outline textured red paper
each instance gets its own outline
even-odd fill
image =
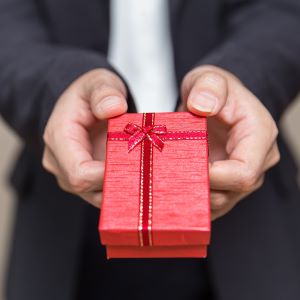
[[[116,141],[108,140],[107,145],[107,151],[102,210],[99,228],[102,244],[115,247],[109,247],[110,257],[164,257],[170,255],[170,257],[180,257],[185,256],[201,257],[205,256],[204,247],[209,243],[210,235],[210,220],[208,166],[208,148],[206,140],[183,140],[165,141],[162,153],[153,147],[153,202],[152,233],[153,247],[140,247],[139,241],[138,226],[140,182],[140,145],[136,146],[132,151],[128,153],[128,141]],[[206,130],[206,119],[198,117],[189,113],[155,113],[155,125],[165,125],[168,131],[183,131]],[[108,132],[122,132],[129,122],[142,126],[143,114],[127,114],[109,120]],[[178,247],[177,256],[171,247]],[[199,246],[199,252],[194,252],[195,248],[190,246]],[[169,255],[163,246],[168,246]],[[159,251],[161,246],[161,256]],[[146,250],[157,247],[156,249]]]
[[[114,258],[172,258],[180,258],[184,257],[201,258],[205,258],[207,255],[207,245],[197,245],[195,246],[171,246],[167,247],[159,246],[146,247],[114,246],[107,246],[107,259]]]

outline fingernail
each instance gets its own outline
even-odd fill
[[[109,96],[103,99],[97,104],[96,109],[98,113],[102,113],[110,110],[121,104],[122,101],[120,97],[116,96]]]
[[[194,108],[199,111],[208,113],[213,112],[218,100],[217,97],[210,93],[206,92],[202,92],[202,93],[196,95],[193,97],[192,95],[190,102],[193,107]]]

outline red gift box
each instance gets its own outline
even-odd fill
[[[102,244],[106,245],[108,258],[143,257],[205,257],[210,238],[210,216],[209,193],[207,129],[206,118],[196,116],[187,112],[178,113],[160,113],[126,114],[109,120],[108,129],[105,175],[103,193],[103,200],[99,227]]]

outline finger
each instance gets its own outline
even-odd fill
[[[92,198],[94,203],[99,202],[98,200],[103,198],[101,197],[103,196],[99,197],[99,194],[103,195],[102,194],[102,187],[101,190],[86,191],[81,193],[75,193],[72,186],[62,177],[56,177],[57,181],[58,184],[61,189],[69,193],[71,193],[77,195],[86,200],[87,199],[91,200]]]
[[[213,221],[223,216],[233,209],[241,199],[245,198],[248,194],[249,193],[242,193],[230,192],[223,195],[223,196],[225,199],[225,201],[223,201],[223,205],[220,206],[216,209],[211,208],[211,220]]]
[[[221,161],[216,161],[212,163],[209,173],[210,175],[210,185],[212,189],[221,190],[243,192],[247,192],[252,190],[261,174],[261,170],[254,166],[249,166],[245,163],[240,161],[234,160],[225,160]]]
[[[60,188],[66,192],[71,193],[80,197],[86,201],[90,204],[98,208],[101,208],[102,200],[102,191],[92,192],[86,192],[78,194],[74,193],[74,192],[71,186],[65,181],[60,177],[57,177],[57,181]]]
[[[83,162],[78,166],[76,171],[68,177],[68,183],[71,188],[71,191],[75,193],[85,193],[98,191],[102,190],[103,186],[104,170],[104,162],[100,161],[87,161]]]
[[[86,168],[89,170],[86,174],[85,178],[80,178],[72,179],[68,178],[60,173],[59,172],[56,176],[59,186],[65,191],[72,193],[88,193],[102,191],[103,187],[103,182],[104,172],[103,167],[98,168],[98,165],[96,168],[92,168],[89,166]]]
[[[97,118],[101,119],[105,119],[120,115],[126,112],[128,108],[126,98],[126,90],[124,85],[120,78],[116,75],[111,72],[107,71],[101,74],[101,76],[95,76],[95,79],[90,82],[86,84],[85,93],[86,92],[85,98],[90,101],[91,109],[93,113]]]
[[[215,210],[211,210],[211,221],[213,221],[225,215],[231,211],[239,202],[239,201],[244,198],[249,194],[239,194],[235,193],[237,194],[231,195],[230,201],[227,201],[226,205],[225,205],[221,208]]]
[[[58,164],[49,147],[45,146],[45,147],[42,160],[42,165],[45,169],[51,173],[56,176],[60,173],[60,170]]]
[[[73,191],[71,187],[63,178],[64,177],[60,177],[56,176],[57,183],[60,188],[64,191],[69,193],[73,193]]]
[[[228,213],[232,208],[229,207],[226,209],[214,211],[211,212],[211,220],[212,222],[220,218]]]
[[[91,193],[87,193],[79,194],[79,196],[92,205],[98,208],[101,208],[102,204],[102,192],[89,192]]]
[[[83,192],[101,189],[104,175],[104,161],[98,161],[93,159],[92,146],[89,133],[81,124],[75,123],[71,124],[67,124],[61,128],[59,134],[56,132],[52,133],[48,131],[47,136],[45,140],[51,151],[55,153],[55,157],[65,179],[72,188],[73,186],[73,192]]]
[[[278,163],[280,159],[280,153],[278,147],[277,142],[275,141],[272,146],[268,154],[267,155],[264,166],[263,171],[264,169],[264,173],[265,172],[272,167]]]
[[[254,185],[252,190],[248,192],[238,192],[218,191],[212,190],[211,193],[210,197],[211,201],[211,219],[214,220],[226,214],[232,209],[236,206],[239,201],[245,198],[250,195],[253,191],[258,190],[263,184],[264,180],[264,176],[261,176]]]
[[[78,140],[74,138],[67,137],[61,142],[56,144],[56,157],[59,165],[62,171],[62,176],[67,183],[70,187],[70,192],[77,193],[81,193],[93,191],[102,189],[104,174],[104,168],[105,163],[102,161],[93,160],[93,158],[90,152],[86,150],[86,147],[83,147],[84,139],[79,135],[80,130],[78,130]],[[88,135],[84,138],[88,140]]]
[[[126,99],[115,90],[106,86],[102,86],[93,91],[91,98],[91,108],[93,113],[97,118],[102,119],[106,119],[110,118],[126,113],[128,108]]]
[[[198,115],[206,116],[210,116],[215,115],[222,109],[226,102],[227,98],[228,91],[227,80],[224,76],[220,74],[215,71],[206,71],[200,75],[196,78],[191,76],[188,82],[184,81],[183,91],[185,90],[187,91],[182,93],[185,94],[185,98],[182,100],[186,101],[188,110]]]
[[[253,116],[251,120],[245,119],[240,121],[239,126],[234,127],[231,131],[230,134],[226,149],[229,155],[229,159],[216,161],[212,163],[210,170],[211,187],[215,189],[222,190],[247,191],[250,190],[264,171],[265,160],[269,151],[270,147],[274,142],[274,138],[269,136],[269,130],[262,130],[256,125],[259,124],[259,117]]]
[[[227,204],[229,200],[230,194],[230,192],[226,191],[211,190],[210,195],[210,206],[211,210],[219,210],[224,208]]]

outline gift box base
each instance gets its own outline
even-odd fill
[[[196,246],[165,246],[145,247],[123,246],[106,246],[107,256],[108,259],[115,258],[205,258],[207,255],[207,245],[198,245]]]

